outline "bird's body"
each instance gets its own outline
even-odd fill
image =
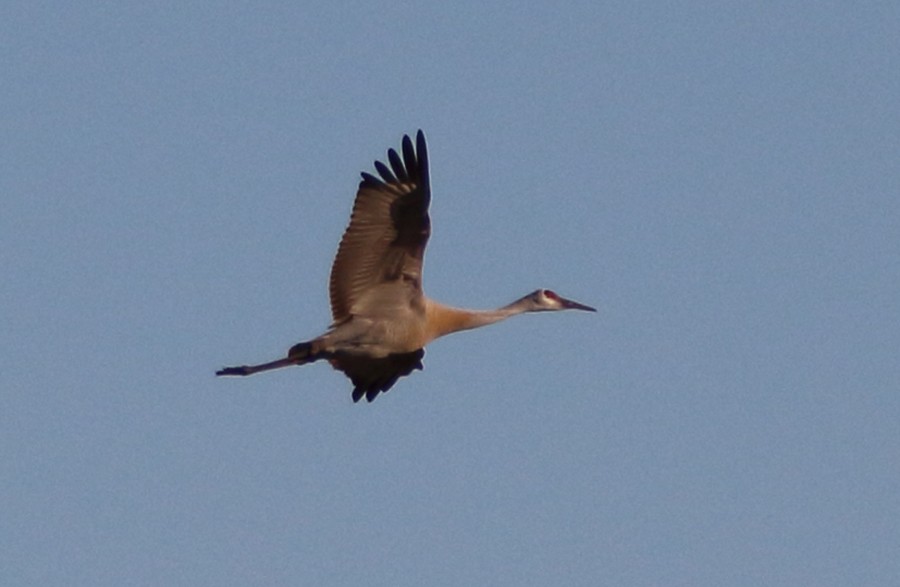
[[[429,202],[430,198],[427,151],[424,134],[418,131],[415,149],[408,135],[402,139],[402,156],[392,149],[387,152],[390,167],[376,160],[375,166],[380,178],[363,172],[349,225],[342,239],[331,271],[330,294],[333,324],[326,332],[313,340],[294,345],[283,359],[258,365],[224,368],[216,375],[249,375],[257,372],[324,359],[346,374],[354,384],[353,398],[356,402],[364,396],[370,402],[381,392],[387,391],[399,378],[421,368],[424,346],[440,336],[490,324],[524,312],[576,309],[594,311],[594,309],[560,297],[548,290],[538,290],[497,310],[465,310],[444,305],[424,297],[422,286],[422,269],[425,248],[430,234]]]

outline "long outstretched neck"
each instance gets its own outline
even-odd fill
[[[429,300],[427,307],[429,334],[429,340],[455,332],[486,326],[528,311],[524,298],[497,309],[489,310],[471,310],[456,308],[437,303]]]

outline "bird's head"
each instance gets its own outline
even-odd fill
[[[570,309],[596,312],[595,308],[561,297],[553,291],[548,289],[539,289],[521,299],[518,303],[522,303],[525,307],[526,311],[533,312],[566,310]]]

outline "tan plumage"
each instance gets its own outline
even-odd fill
[[[596,311],[589,307],[560,297],[549,290],[538,290],[502,308],[487,311],[465,310],[442,305],[425,297],[422,288],[422,272],[425,248],[430,234],[429,204],[430,196],[427,149],[424,134],[417,132],[415,149],[409,135],[402,138],[402,156],[392,149],[388,151],[388,166],[376,160],[375,166],[380,178],[363,172],[348,227],[341,240],[330,276],[330,298],[333,322],[329,330],[316,339],[294,345],[284,358],[264,364],[224,368],[216,375],[249,375],[257,372],[324,359],[346,374],[354,384],[353,401],[365,396],[370,402],[381,392],[387,391],[398,379],[422,367],[425,345],[443,335],[493,323],[524,312],[576,309]]]

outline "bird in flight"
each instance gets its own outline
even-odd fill
[[[594,308],[566,299],[547,289],[540,289],[496,310],[466,310],[445,305],[425,297],[422,286],[422,273],[425,248],[430,235],[429,205],[431,195],[425,134],[419,129],[414,147],[409,135],[403,137],[401,153],[389,148],[387,155],[388,164],[375,160],[376,176],[363,171],[349,223],[340,243],[330,274],[330,300],[333,322],[327,331],[319,337],[292,346],[285,357],[266,363],[223,368],[215,374],[222,376],[242,376],[293,365],[302,365],[323,359],[348,376],[354,386],[352,397],[355,403],[364,397],[370,402],[393,386],[399,378],[423,368],[424,347],[437,338],[451,333],[488,325],[522,313],[573,309],[595,312]]]

